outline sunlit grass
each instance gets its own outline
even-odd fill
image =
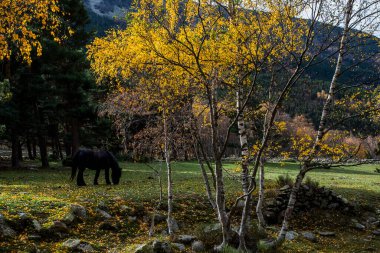
[[[43,217],[46,224],[53,220],[62,218],[71,203],[78,203],[87,207],[92,211],[101,202],[111,203],[109,201],[116,198],[121,198],[122,202],[113,204],[113,208],[117,208],[120,204],[132,205],[143,205],[151,211],[159,199],[159,185],[154,171],[147,164],[137,163],[121,162],[123,173],[120,185],[114,186],[109,186],[105,184],[103,172],[99,179],[100,186],[92,186],[94,171],[85,171],[86,187],[78,187],[68,179],[71,173],[70,168],[63,168],[53,163],[54,169],[40,170],[36,171],[27,169],[13,171],[9,170],[2,171],[0,177],[0,213],[10,217],[17,217],[18,213],[25,212],[37,218]],[[350,167],[313,171],[308,174],[312,179],[318,181],[321,186],[329,187],[351,201],[357,201],[362,204],[367,204],[380,208],[380,174],[373,171],[380,165],[363,165],[356,167]],[[198,222],[216,222],[215,217],[208,207],[203,181],[199,166],[194,162],[173,162],[174,200],[176,218],[185,222],[191,215],[191,220]],[[322,252],[352,252],[348,248],[356,249],[360,246],[359,241],[354,241],[354,246],[347,241],[347,236],[352,239],[350,232],[342,232],[334,239],[323,239],[320,244],[314,244],[301,240],[285,244],[285,252],[311,252],[315,250]],[[237,171],[238,164],[234,162],[225,162],[226,192],[229,205],[241,194],[241,188]],[[266,165],[267,188],[275,188],[275,179],[280,175],[288,175],[294,179],[299,169],[298,165],[293,163],[280,164],[270,163]],[[120,244],[130,243],[137,244],[145,240],[147,226],[129,232],[127,238],[121,238]],[[164,162],[150,163],[156,170],[160,171],[163,183],[163,192],[165,198],[166,178],[166,171]],[[99,241],[98,234],[93,231],[81,236],[102,246],[107,246],[108,241]],[[347,251],[336,251],[339,245],[344,246]],[[195,224],[188,224],[190,230]],[[84,231],[86,227],[78,228]],[[309,221],[315,218],[309,217]],[[307,228],[312,230],[317,228]]]

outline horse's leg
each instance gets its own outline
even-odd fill
[[[86,185],[84,179],[84,178],[83,174],[85,169],[86,168],[80,167],[78,171],[77,180],[77,185],[80,186],[84,186]]]
[[[94,185],[98,185],[98,178],[100,173],[100,169],[96,169],[96,172],[94,180]]]
[[[105,170],[105,178],[107,185],[110,185],[111,183],[109,177],[109,170],[108,166]]]

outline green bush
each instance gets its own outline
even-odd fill
[[[311,188],[318,188],[319,186],[319,182],[317,181],[312,180],[309,176],[307,178],[306,176],[305,183],[303,183]]]
[[[231,246],[228,245],[224,247],[223,248],[221,251],[223,253],[239,253],[241,252],[237,249]]]
[[[284,177],[284,175],[279,175],[277,179],[276,180],[276,184],[280,187],[282,187],[286,185],[293,186],[293,180],[287,173]]]

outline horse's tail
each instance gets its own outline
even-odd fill
[[[73,156],[72,161],[72,170],[70,178],[71,181],[74,180],[75,176],[76,178],[77,170],[77,158],[79,151]]]

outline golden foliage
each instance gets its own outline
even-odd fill
[[[55,41],[60,41],[58,36],[60,21],[58,15],[60,11],[57,0],[2,0],[0,3],[0,61],[6,59],[10,59],[11,55],[21,58],[21,60],[30,64],[32,51],[35,50],[38,56],[42,54],[42,47],[39,40],[41,35],[39,31],[48,31]]]
[[[209,1],[186,1],[172,0],[168,1],[148,0],[143,0],[138,3],[136,11],[131,14],[131,20],[127,29],[120,31],[114,30],[109,32],[105,38],[96,38],[88,47],[88,55],[91,61],[91,66],[97,77],[99,82],[110,79],[115,80],[121,85],[128,83],[134,88],[138,85],[143,85],[147,91],[144,95],[143,99],[159,101],[161,103],[171,102],[171,106],[179,101],[178,97],[185,97],[188,92],[195,91],[202,95],[211,87],[223,87],[229,89],[234,86],[243,73],[258,71],[262,62],[269,62],[288,56],[289,52],[296,53],[302,48],[303,26],[307,25],[300,20],[295,22],[294,17],[301,11],[299,7],[287,4],[286,1],[267,1],[259,2],[243,1],[230,8],[227,3],[220,2],[228,11],[222,11]],[[261,9],[270,10],[265,12]]]

